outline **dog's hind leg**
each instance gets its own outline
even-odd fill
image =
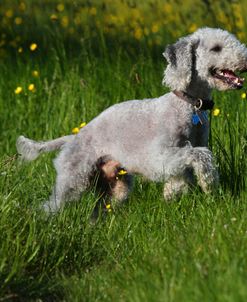
[[[54,165],[56,169],[57,174],[56,181],[53,191],[48,201],[44,205],[44,209],[48,212],[57,212],[66,202],[75,201],[79,200],[82,193],[89,187],[90,183],[90,176],[94,167],[95,159],[93,151],[86,147],[80,153],[77,148],[72,147],[69,145],[63,149],[59,155],[54,161]]]
[[[105,156],[97,166],[100,173],[99,178],[97,184],[98,191],[104,193],[111,199],[116,201],[116,203],[121,203],[126,200],[130,191],[132,187],[133,180],[133,176],[129,174],[127,170],[123,167],[122,167],[121,163],[117,161],[112,159],[108,156]]]
[[[71,169],[64,169],[60,167],[59,171],[58,171],[55,184],[51,195],[49,199],[43,206],[44,210],[49,213],[53,213],[57,212],[60,208],[64,206],[65,203],[73,201],[77,201],[80,199],[81,195],[89,186],[89,173],[83,172],[85,173],[80,173],[79,170],[80,166],[79,165]]]
[[[96,167],[96,175],[93,175],[93,177],[96,181],[96,191],[99,197],[99,199],[92,214],[91,220],[94,221],[98,218],[100,210],[104,212],[111,210],[111,204],[114,208],[123,204],[127,200],[129,192],[132,188],[133,180],[133,176],[129,174],[125,168],[117,161],[113,159],[109,155],[100,158],[97,162]]]
[[[83,182],[82,178],[79,184],[78,181],[74,180],[72,176],[67,174],[59,174],[56,179],[56,182],[54,186],[53,191],[48,201],[47,200],[43,206],[44,210],[49,213],[55,213],[67,202],[79,200],[82,193],[82,192],[86,190],[88,186],[87,178],[85,176],[85,182]]]

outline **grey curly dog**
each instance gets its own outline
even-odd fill
[[[212,152],[208,148],[208,135],[209,129],[207,111],[213,107],[211,96],[212,89],[222,90],[242,88],[244,80],[235,74],[236,71],[245,71],[247,67],[247,48],[237,40],[235,36],[224,30],[211,28],[201,28],[192,34],[181,38],[174,44],[167,46],[163,55],[168,62],[163,81],[172,91],[155,99],[133,100],[120,103],[108,108],[90,122],[76,135],[70,135],[44,142],[37,142],[21,136],[17,139],[17,149],[22,158],[26,160],[34,160],[40,153],[56,150],[62,150],[54,162],[57,173],[56,183],[50,198],[44,205],[45,210],[49,212],[55,212],[67,201],[79,199],[82,192],[88,188],[92,181],[92,177],[97,169],[125,167],[129,178],[134,174],[140,174],[152,181],[164,181],[164,196],[167,201],[185,192],[197,182],[204,192],[210,192],[218,183],[218,174],[213,162]],[[120,202],[126,199],[131,185],[130,178],[121,184],[119,190],[111,191],[110,197]],[[99,168],[99,161],[105,159]]]

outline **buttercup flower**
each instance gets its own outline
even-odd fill
[[[15,91],[15,94],[20,94],[23,90],[21,86],[19,86],[15,89],[14,93]]]
[[[192,23],[189,28],[189,32],[191,32],[191,33],[195,31],[196,31],[197,27],[198,26],[194,23]]]
[[[76,134],[80,131],[78,127],[76,127],[72,129],[72,133],[75,134]]]
[[[127,173],[127,171],[123,169],[121,169],[118,173],[118,175],[123,176],[121,175],[126,175]]]
[[[65,9],[64,4],[61,3],[57,5],[57,10],[60,12],[64,11],[64,7]]]
[[[50,17],[51,20],[54,21],[58,20],[58,16],[56,14],[52,14]]]
[[[18,53],[22,53],[23,52],[23,48],[21,47],[18,48]]]
[[[159,30],[159,26],[157,24],[153,24],[151,28],[151,30],[153,33],[157,33]]]
[[[245,92],[241,94],[241,98],[244,99],[246,99],[246,93]]]
[[[35,85],[33,84],[29,84],[28,89],[29,91],[34,92],[35,90]]]
[[[23,21],[21,17],[16,17],[14,20],[15,24],[18,25],[22,24]]]
[[[14,14],[12,9],[8,9],[5,13],[5,15],[8,19],[9,18],[13,17],[13,13]]]
[[[90,15],[91,15],[95,16],[97,13],[97,9],[94,7],[92,7],[89,11]]]
[[[23,2],[21,2],[19,6],[19,9],[23,11],[25,11],[26,7],[26,4]]]
[[[106,208],[108,212],[111,212],[112,211],[111,206],[111,204],[106,204],[105,208]]]
[[[77,134],[80,130],[82,128],[86,125],[86,122],[84,122],[80,124],[79,127],[76,127],[72,129],[72,132],[73,134]]]
[[[36,43],[32,43],[30,46],[30,50],[33,51],[35,51],[37,48],[38,47]]]
[[[220,109],[219,108],[215,108],[212,113],[213,113],[213,116],[218,116],[220,113]]]
[[[32,76],[37,77],[39,76],[39,72],[37,70],[33,70],[35,71],[32,71]]]
[[[84,122],[80,124],[79,128],[83,128],[86,124],[86,122]]]
[[[61,20],[61,24],[64,28],[68,27],[69,23],[69,19],[68,16],[63,16]]]
[[[138,40],[140,40],[142,38],[143,32],[141,28],[139,27],[137,27],[134,32],[134,37]]]

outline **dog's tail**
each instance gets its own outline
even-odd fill
[[[64,144],[73,140],[75,136],[76,135],[67,135],[69,136],[64,136],[53,140],[47,141],[35,141],[27,138],[23,136],[19,136],[16,143],[17,151],[20,156],[21,161],[22,160],[29,161],[35,160],[41,153],[59,150],[63,147]]]

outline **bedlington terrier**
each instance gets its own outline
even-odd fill
[[[17,149],[22,158],[28,160],[34,160],[40,153],[56,150],[62,150],[54,162],[57,173],[56,183],[50,198],[43,206],[48,212],[55,212],[67,201],[79,199],[82,192],[86,190],[92,181],[92,177],[97,169],[105,170],[97,164],[101,158],[108,157],[108,162],[124,167],[128,173],[129,178],[119,190],[111,191],[111,197],[121,201],[126,200],[129,190],[130,178],[135,174],[140,174],[150,180],[164,182],[164,196],[167,201],[185,192],[197,182],[204,192],[210,192],[218,182],[218,175],[214,163],[212,154],[208,147],[208,134],[209,130],[207,111],[213,107],[211,96],[212,89],[222,90],[242,88],[244,79],[235,74],[236,70],[242,72],[247,69],[247,48],[239,42],[235,36],[224,30],[211,28],[202,28],[187,36],[180,38],[176,43],[167,46],[163,54],[168,63],[164,73],[163,83],[170,87],[170,92],[158,98],[126,101],[109,107],[90,122],[76,135],[71,135],[44,142],[37,142],[21,136],[17,139]],[[107,167],[107,161],[102,165]]]

